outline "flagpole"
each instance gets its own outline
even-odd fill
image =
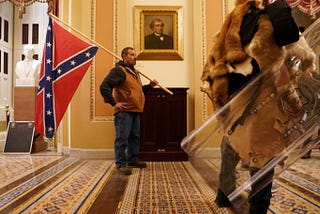
[[[71,26],[67,23],[51,13],[49,13],[49,16],[62,23],[88,40],[92,43],[98,46],[109,54],[116,58],[116,59],[121,60],[122,60],[121,58],[114,53],[110,51],[102,45],[96,41],[90,38],[89,37],[78,30]],[[158,83],[157,86],[158,86],[169,94],[172,95],[173,95],[173,92],[172,92],[166,88],[162,86]],[[144,77],[150,81],[153,81],[150,77],[143,73],[139,71],[140,74]]]

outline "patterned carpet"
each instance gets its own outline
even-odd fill
[[[320,151],[315,151],[315,149],[312,153],[312,158],[308,159],[300,159],[292,165],[289,169],[285,171],[273,181],[273,195],[269,209],[269,213],[282,214],[288,213],[311,214],[316,214],[320,213]],[[238,170],[239,176],[238,181],[241,185],[249,176],[248,171]],[[218,159],[214,160],[207,160],[209,166],[218,171],[220,166],[220,162]]]
[[[28,155],[22,156],[5,156],[1,156],[1,166],[0,193],[0,213],[85,213],[90,206],[96,198],[102,186],[111,174],[113,166],[113,161],[101,160],[79,160],[75,158],[64,158],[60,156],[32,156]]]
[[[155,213],[232,213],[225,209],[218,208],[213,201],[216,195],[214,191],[209,187],[201,176],[189,162],[148,162],[148,168],[140,170],[135,169],[129,180],[126,191],[117,213],[122,214],[138,213],[140,214]]]
[[[147,169],[139,170],[135,169],[129,180],[126,190],[118,209],[117,213],[122,214],[137,213],[141,214],[152,213],[233,213],[228,209],[220,209],[213,203],[216,194],[208,183],[197,171],[190,162],[150,162]],[[312,152],[312,159],[299,160],[288,170],[284,172],[274,181],[272,201],[268,213],[283,214],[288,213],[311,214],[316,214],[320,213],[320,151]],[[216,159],[205,160],[207,169],[213,172],[219,172],[220,160]],[[249,172],[240,170],[240,179],[244,180],[249,177],[243,174]]]
[[[320,213],[320,152],[313,152],[313,158],[304,160],[302,159],[299,160],[292,166],[286,171],[281,174],[280,177],[275,180],[276,188],[277,191],[273,194],[272,203],[270,210],[273,213],[305,213],[316,214]]]
[[[17,181],[22,178],[26,176],[34,171],[38,170],[45,166],[49,165],[55,161],[59,160],[62,157],[56,156],[36,156],[32,157],[28,155],[23,155],[19,156],[0,156],[0,189],[1,189],[6,186],[15,181]]]
[[[203,160],[202,169],[193,162],[148,162],[147,169],[134,169],[132,176],[117,175],[113,160],[80,160],[76,158],[59,156],[15,155],[0,155],[0,213],[34,213],[38,214],[51,213],[55,214],[66,213],[90,213],[92,207],[96,200],[100,198],[101,192],[110,187],[106,184],[113,179],[114,186],[120,182],[121,176],[126,178],[121,195],[115,201],[115,207],[111,213],[127,214],[136,213],[142,214],[151,213],[206,213],[231,214],[234,210],[218,208],[214,202],[216,188],[212,179],[218,176],[220,163],[219,159]],[[268,213],[283,214],[288,213],[311,214],[320,213],[320,151],[313,151],[311,159],[300,159],[274,181],[272,202]],[[240,175],[240,182],[246,178],[247,171],[239,170]],[[104,213],[103,210],[93,213]],[[109,206],[105,201],[106,199],[101,202]]]

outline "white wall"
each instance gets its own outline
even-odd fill
[[[4,105],[8,104],[11,108],[13,104],[13,86],[15,75],[15,66],[18,61],[21,60],[22,51],[23,47],[22,42],[22,24],[27,23],[31,24],[35,23],[39,23],[39,44],[34,44],[35,50],[39,56],[39,60],[41,60],[44,38],[45,38],[46,28],[48,22],[47,9],[47,4],[41,3],[35,3],[27,7],[26,8],[26,12],[21,20],[18,16],[19,8],[14,6],[11,2],[5,2],[0,4],[0,12],[2,19],[2,33],[0,41],[1,58],[0,77],[0,105]],[[9,41],[7,42],[3,41],[4,24],[4,20],[7,20],[9,23]],[[3,73],[4,52],[8,53],[8,74]],[[31,42],[31,35],[32,37],[31,27],[29,27],[29,45]]]
[[[28,43],[33,45],[35,52],[40,58],[37,59],[41,61],[43,49],[47,28],[49,18],[47,14],[47,10],[48,6],[46,3],[38,3],[36,2],[26,8],[26,12],[21,20],[18,16],[18,8],[16,7],[15,11],[14,20],[15,24],[14,29],[14,59],[13,63],[15,68],[16,63],[21,60],[21,56],[23,52],[24,43],[22,45],[22,24],[29,24],[29,32]],[[39,24],[39,44],[32,44],[32,31],[32,24]]]
[[[12,102],[12,52],[13,54],[12,48],[13,40],[12,42],[13,34],[13,7],[11,3],[9,2],[5,2],[0,4],[0,12],[2,19],[1,32],[0,47],[1,53],[0,58],[1,56],[0,77],[0,106],[8,105],[11,106]],[[9,25],[9,29],[8,42],[4,42],[4,20],[8,21]],[[4,52],[8,53],[8,74],[4,74]]]

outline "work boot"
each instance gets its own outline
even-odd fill
[[[148,165],[144,162],[136,161],[138,162],[132,163],[128,163],[127,166],[129,168],[146,168],[147,166]]]
[[[305,155],[300,158],[302,159],[309,159],[311,155],[312,150],[308,151]]]
[[[233,205],[230,201],[228,197],[219,189],[218,188],[218,192],[216,198],[214,202],[219,206],[217,207],[232,207]]]
[[[131,175],[132,173],[132,169],[129,168],[125,166],[121,166],[123,167],[117,168],[117,169],[120,174],[127,175]]]

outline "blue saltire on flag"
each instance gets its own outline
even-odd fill
[[[74,94],[92,61],[99,47],[88,43],[75,36],[65,29],[50,17],[46,36],[46,40],[43,53],[41,69],[40,73],[38,90],[36,99],[35,122],[35,128],[38,133],[49,138],[53,137],[70,102]]]

